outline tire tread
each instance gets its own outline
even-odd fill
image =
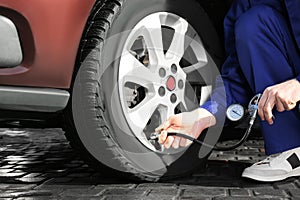
[[[105,40],[106,34],[117,15],[121,9],[125,0],[98,0],[95,4],[92,10],[81,41],[81,48],[79,51],[77,58],[77,70],[83,62],[86,64],[84,71],[83,80],[86,88],[85,97],[94,104],[93,108],[86,106],[95,114],[92,120],[95,127],[89,127],[94,128],[102,134],[102,139],[107,144],[106,151],[109,151],[125,170],[125,173],[119,173],[105,166],[99,166],[99,160],[97,166],[102,170],[107,170],[113,172],[112,174],[122,175],[123,177],[138,180],[157,181],[159,177],[144,174],[136,168],[133,165],[125,156],[123,156],[118,147],[110,135],[112,130],[110,128],[104,117],[105,107],[102,99],[101,88],[101,83],[96,79],[100,64],[98,59],[96,59],[96,54],[101,53],[101,48]],[[73,131],[76,130],[74,122],[73,123],[71,100],[67,107],[64,116],[65,124],[63,127],[66,136],[70,142],[70,145],[81,154],[83,154],[82,157],[86,159],[87,163],[91,165],[95,165],[95,160],[87,151],[81,142],[79,136]],[[75,73],[72,83],[73,85],[76,72]]]

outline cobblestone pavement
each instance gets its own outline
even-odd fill
[[[101,173],[95,171],[86,165],[77,156],[72,150],[65,138],[61,129],[24,129],[9,128],[0,130],[0,199],[34,200],[47,199],[70,199],[74,200],[81,199],[126,199],[130,200],[139,199],[254,199],[300,199],[300,179],[296,178],[291,178],[284,181],[271,184],[269,183],[261,183],[241,178],[240,175],[243,169],[253,163],[264,158],[263,147],[263,142],[260,140],[250,140],[243,146],[234,151],[226,152],[213,152],[208,162],[207,168],[196,172],[192,175],[188,177],[172,180],[166,183],[134,183],[102,176]]]

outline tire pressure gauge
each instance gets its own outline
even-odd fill
[[[238,104],[233,104],[229,106],[226,111],[226,115],[229,120],[234,121],[239,121],[244,115],[244,111],[245,113],[243,106],[242,106]]]

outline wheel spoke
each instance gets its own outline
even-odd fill
[[[181,93],[178,93],[178,99],[179,101],[182,105],[186,112],[187,111],[192,110],[197,108],[198,107],[199,107],[198,101],[196,93],[193,88],[190,84],[185,84],[185,85],[184,89],[179,92]]]
[[[174,111],[175,109],[175,107],[173,106],[169,106],[168,108],[167,115],[167,119],[176,113]]]
[[[208,86],[203,86],[202,85],[201,90],[200,105],[204,104],[209,98],[212,91],[212,85],[206,85]]]
[[[142,134],[143,131],[151,117],[155,111],[158,107],[160,103],[160,99],[155,96],[154,96],[150,98],[148,97],[146,97],[141,103],[131,110],[129,112],[129,119],[135,126],[135,130],[137,134],[141,134],[140,136],[142,136]]]
[[[185,42],[186,34],[188,27],[188,23],[184,20],[180,18],[177,22],[173,27],[175,30],[174,36],[172,40],[171,44],[166,54],[166,58],[168,59],[172,59],[175,61],[173,62],[179,63],[179,62],[183,56],[185,51]]]
[[[157,64],[162,60],[164,59],[163,45],[162,32],[161,24],[159,15],[153,15],[144,20],[142,29],[143,28],[144,28],[142,32],[147,48],[149,55],[150,64]]]
[[[192,100],[188,97],[184,97],[184,100],[181,102],[186,110],[187,111],[193,110],[199,107],[199,106],[194,98],[194,100]]]
[[[175,114],[174,109],[175,111],[175,107],[171,105],[167,105],[169,106],[164,106],[159,108],[160,116],[162,122],[164,122],[170,117]]]
[[[130,82],[138,84],[148,89],[157,81],[157,76],[141,63],[132,55],[129,53],[125,53],[122,58],[122,64],[127,67],[120,68],[119,73],[120,81],[122,81],[123,86],[126,82]]]
[[[187,67],[183,68],[183,71],[187,74],[191,73],[195,71],[198,71],[202,68],[207,66],[208,64],[208,63],[204,61],[201,61],[197,62],[197,63]]]
[[[187,67],[184,68],[185,73],[187,73],[187,74],[200,69],[201,68],[205,67],[209,64],[207,54],[202,43],[200,38],[199,37],[195,37],[191,42],[190,46],[194,51],[198,62],[191,66]],[[209,65],[208,67],[210,67]]]
[[[188,107],[185,100],[184,100],[180,102],[182,105],[184,109],[184,113],[186,111],[188,111]]]
[[[213,62],[209,57],[207,61],[199,61],[195,64],[182,68],[182,69],[187,76],[188,83],[189,82],[196,82],[203,85],[208,85],[212,84],[215,80],[215,74],[219,72],[215,70],[217,69],[217,68],[214,62]]]

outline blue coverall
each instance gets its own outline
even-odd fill
[[[222,79],[217,79],[216,87],[211,97],[210,101],[201,106],[217,116],[221,113],[225,112],[226,107],[234,103],[238,103],[246,106],[251,98],[258,93],[262,93],[267,87],[295,78],[300,79],[300,0],[234,0],[232,5],[224,21],[225,39],[225,46],[227,54],[227,58],[222,67],[221,75]],[[273,126],[264,121],[261,121],[261,129],[264,137],[266,154],[273,154],[282,152],[293,148],[300,147],[300,115],[296,109],[280,113],[273,109],[273,114],[275,118]],[[220,88],[223,80],[226,94],[226,105],[221,105],[221,87]]]

